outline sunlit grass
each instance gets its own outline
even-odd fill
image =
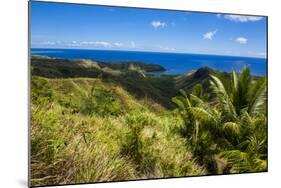
[[[164,108],[156,104],[153,104],[151,100],[138,100],[129,94],[121,87],[117,85],[104,83],[98,79],[58,79],[51,80],[45,79],[47,83],[43,82],[53,91],[51,96],[39,102],[33,98],[32,103],[31,144],[32,151],[31,152],[32,185],[36,185],[76,183],[153,178],[201,175],[207,173],[204,168],[196,164],[191,153],[186,146],[186,140],[175,133],[174,129],[178,124],[183,122],[178,117],[171,114]],[[106,97],[110,95],[114,96],[114,100],[107,100],[107,106],[112,105],[125,113],[121,113],[113,114],[109,111],[104,110],[102,114],[95,109],[90,113],[83,113],[83,103],[84,97],[89,97],[93,86],[102,90],[98,92],[111,91],[106,95],[98,95],[98,97]],[[40,92],[34,87],[32,92],[36,93]],[[99,98],[100,102],[106,101],[103,98]],[[118,106],[114,101],[118,100]],[[101,102],[98,106],[102,108]],[[92,98],[95,100],[96,95]],[[106,86],[107,90],[103,90]]]

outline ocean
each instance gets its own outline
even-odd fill
[[[34,48],[30,50],[32,55],[38,55],[47,56],[52,58],[75,59],[91,59],[99,61],[108,62],[132,61],[136,61],[145,63],[158,64],[166,68],[166,70],[160,74],[183,74],[201,67],[207,66],[213,69],[221,71],[229,72],[233,69],[238,72],[243,66],[250,66],[251,75],[262,76],[267,74],[267,60],[263,58],[253,58],[247,57],[227,56],[211,55],[193,54],[167,53],[157,52],[147,52],[125,51],[101,50],[70,49],[50,49]]]

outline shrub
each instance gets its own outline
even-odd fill
[[[102,116],[109,115],[117,115],[122,113],[121,105],[119,100],[115,97],[114,93],[108,89],[104,87],[92,87],[92,88],[89,94],[82,99],[82,101],[81,112],[89,115],[95,113]]]
[[[53,99],[53,91],[51,86],[47,79],[35,76],[31,78],[31,98],[33,102],[45,100],[50,101]]]

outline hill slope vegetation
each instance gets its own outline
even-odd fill
[[[39,185],[64,184],[155,178],[204,175],[212,174],[267,171],[267,153],[266,78],[252,78],[248,68],[243,69],[239,74],[234,73],[228,74],[212,70],[206,67],[184,75],[154,75],[149,72],[163,70],[160,66],[133,62],[119,63],[109,63],[84,60],[69,60],[53,59],[42,57],[33,57],[31,64],[32,73],[31,86],[31,180],[32,186]]]

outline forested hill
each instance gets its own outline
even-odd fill
[[[165,71],[165,68],[159,65],[153,64],[147,64],[140,62],[99,62],[91,60],[78,60],[56,59],[40,56],[33,56],[31,60],[31,70],[33,76],[39,76],[49,78],[77,78],[81,77],[90,78],[99,78],[106,82],[117,84],[121,86],[135,97],[140,98],[146,97],[151,99],[163,106],[169,108],[173,108],[175,107],[171,100],[171,98],[179,94],[179,90],[182,89],[191,92],[194,86],[201,84],[204,91],[209,91],[211,74],[220,76],[221,77],[227,77],[228,74],[219,72],[207,67],[203,67],[197,70],[191,71],[182,75],[176,75],[154,74],[150,72]]]
[[[111,73],[117,74],[122,72],[120,71],[125,71],[136,68],[140,69],[146,72],[162,72],[166,70],[165,68],[159,65],[155,64],[148,64],[140,62],[100,62],[92,60],[72,60],[64,59],[50,58],[42,56],[32,56],[31,60],[32,70],[32,74],[35,75],[47,77],[51,78],[74,77],[91,77],[93,78],[99,76],[100,74],[107,75]]]

